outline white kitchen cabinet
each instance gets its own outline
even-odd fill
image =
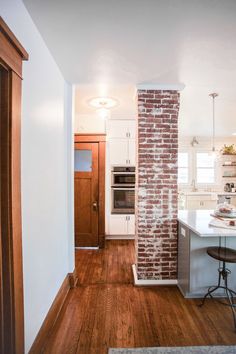
[[[135,158],[136,149],[135,138],[136,128],[136,124],[135,120],[110,120],[107,124],[107,133],[109,145],[110,163],[112,165],[130,165],[134,166],[136,161]]]
[[[127,141],[127,139],[114,139],[109,141],[109,146],[110,164],[113,165],[119,165],[121,166],[130,164],[128,163],[129,155],[129,147]]]
[[[135,235],[135,215],[128,215],[128,235]]]
[[[107,135],[108,139],[117,139],[128,138],[135,139],[136,131],[136,121],[134,120],[109,120],[107,123]]]
[[[136,162],[136,148],[135,139],[129,139],[128,144],[128,157],[129,165],[135,166]]]
[[[193,195],[186,196],[186,202],[185,209],[191,210],[204,209],[215,209],[217,204],[217,201],[212,199],[210,194],[208,195],[197,195],[193,196]]]
[[[135,166],[135,143],[134,139],[111,139],[109,142],[109,146],[110,164],[111,166],[116,165],[124,166],[126,165],[130,165]]]
[[[128,215],[124,214],[120,215],[116,215],[112,214],[114,215],[110,215],[109,226],[109,235],[134,235],[135,231],[135,216],[133,215]]]
[[[128,231],[127,226],[128,228],[126,217],[127,219],[127,215],[110,215],[109,226],[109,235],[127,235]]]
[[[136,120],[129,120],[129,128],[128,126],[129,138],[131,139],[135,139],[136,137]]]

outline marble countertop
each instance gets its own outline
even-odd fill
[[[229,229],[209,226],[209,222],[213,218],[209,215],[213,213],[213,210],[179,210],[178,215],[178,221],[180,222],[199,236],[202,237],[221,237],[219,236],[228,237],[236,237],[236,230]]]
[[[216,192],[210,191],[212,192],[204,191],[179,191],[179,194],[190,196],[194,196],[195,194],[195,196],[210,195],[227,196],[235,196],[236,198],[236,192],[234,193],[230,192],[226,192],[222,191],[223,192],[215,191]]]

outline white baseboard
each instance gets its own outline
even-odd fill
[[[136,265],[134,264],[133,263],[132,268],[134,279],[134,284],[138,286],[151,286],[151,285],[155,286],[162,285],[177,285],[177,279],[171,280],[150,280],[138,279],[137,274]]]
[[[134,240],[135,238],[135,236],[133,235],[106,235],[106,240]]]

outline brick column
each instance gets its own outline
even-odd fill
[[[178,91],[166,90],[138,90],[138,163],[136,175],[137,179],[136,218],[136,267],[138,279],[168,280],[177,278],[177,168],[178,144],[178,127],[179,95]]]

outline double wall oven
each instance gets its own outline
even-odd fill
[[[112,196],[111,200],[112,204],[111,212],[114,214],[134,214],[135,200],[135,167],[115,166],[117,167],[113,167],[112,174],[112,179],[111,188]]]

